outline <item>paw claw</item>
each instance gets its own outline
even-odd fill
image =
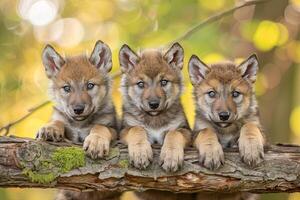
[[[130,163],[135,167],[139,169],[146,169],[153,159],[153,154],[151,146],[149,142],[147,141],[143,142],[145,143],[137,144],[133,144],[135,145],[129,144],[128,147],[129,151],[129,155]]]
[[[224,154],[221,145],[218,143],[216,143],[212,145],[200,145],[200,147],[198,147],[199,153],[199,163],[205,167],[211,170],[213,170],[217,169],[222,165],[223,165],[225,161],[224,158]]]
[[[109,145],[106,145],[106,148],[104,148],[106,143],[107,144],[110,144],[109,143],[108,139],[106,139],[102,138],[95,134],[89,134],[85,139],[83,146],[83,148],[87,155],[91,157],[92,159],[103,158],[106,152],[107,155],[109,152]]]
[[[36,139],[40,141],[52,141],[57,142],[62,140],[56,138],[59,138],[57,137],[63,138],[64,132],[64,130],[57,127],[58,126],[52,125],[47,125],[39,129],[38,133],[36,135]]]
[[[263,144],[259,142],[260,141],[252,138],[251,139],[243,138],[239,140],[239,148],[241,159],[241,160],[249,166],[254,167],[258,165],[259,163],[263,161],[264,157],[263,146]]]
[[[171,148],[167,146],[163,146],[161,151],[160,158],[161,165],[163,169],[167,172],[175,172],[179,170],[183,165],[184,153],[184,149],[182,148]]]

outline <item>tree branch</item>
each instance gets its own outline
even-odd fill
[[[231,8],[222,12],[218,13],[217,14],[210,17],[209,17],[203,21],[202,21],[191,28],[176,39],[166,45],[167,46],[168,46],[176,42],[179,42],[189,38],[191,36],[202,28],[225,17],[233,13],[237,10],[244,7],[261,4],[271,0],[254,0],[252,1],[247,1],[244,3],[237,6]]]
[[[154,147],[154,160],[152,165],[146,170],[138,170],[129,166],[127,148],[118,143],[111,149],[110,154],[105,160],[92,160],[85,156],[80,146],[63,143],[44,143],[35,141],[31,139],[8,137],[0,137],[0,187],[28,187],[51,188],[65,188],[83,191],[97,190],[104,191],[118,191],[135,190],[142,191],[150,189],[163,190],[175,192],[197,192],[202,191],[223,192],[227,193],[241,191],[258,192],[291,192],[300,191],[300,146],[287,145],[271,146],[266,149],[265,161],[256,167],[252,169],[240,161],[239,155],[236,149],[229,149],[225,150],[225,164],[219,170],[213,171],[208,170],[198,165],[198,155],[195,149],[186,149],[184,166],[182,170],[176,173],[165,173],[158,164],[159,147]]]

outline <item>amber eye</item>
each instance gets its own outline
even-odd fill
[[[91,83],[88,83],[87,85],[87,89],[90,90],[94,88],[95,84]]]
[[[232,97],[235,98],[239,97],[240,96],[240,92],[236,91],[233,91],[232,93]]]
[[[214,98],[216,96],[216,92],[214,91],[210,91],[206,94],[208,94],[210,98]]]
[[[63,88],[66,93],[70,93],[71,91],[71,87],[68,85],[64,86],[63,87]]]
[[[144,89],[144,82],[143,81],[139,81],[138,83],[137,81],[137,86],[142,89],[143,87]]]
[[[160,82],[162,87],[166,86],[167,85],[169,81],[167,80],[161,80]]]

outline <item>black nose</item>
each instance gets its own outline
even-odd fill
[[[74,113],[78,115],[82,114],[84,110],[85,106],[83,105],[76,105],[73,110],[74,110]]]
[[[158,108],[159,106],[159,102],[160,104],[159,100],[151,100],[153,101],[149,101],[149,107],[153,110]]]
[[[220,120],[225,121],[229,119],[230,115],[230,113],[228,112],[220,112],[219,115]]]

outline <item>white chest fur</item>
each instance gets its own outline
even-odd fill
[[[127,119],[127,121],[128,125],[133,126],[140,126],[144,128],[146,130],[147,134],[148,140],[151,144],[156,143],[160,144],[161,145],[163,144],[164,138],[167,132],[170,131],[178,129],[184,119],[180,116],[175,119],[161,127],[154,128],[146,125],[142,123],[137,120],[130,118],[132,119]]]
[[[172,123],[166,124],[165,126],[158,128],[154,129],[146,126],[145,128],[147,132],[148,140],[151,144],[156,143],[160,144],[161,145],[163,144],[164,138],[167,132],[169,131],[176,130],[180,124],[174,122]]]

